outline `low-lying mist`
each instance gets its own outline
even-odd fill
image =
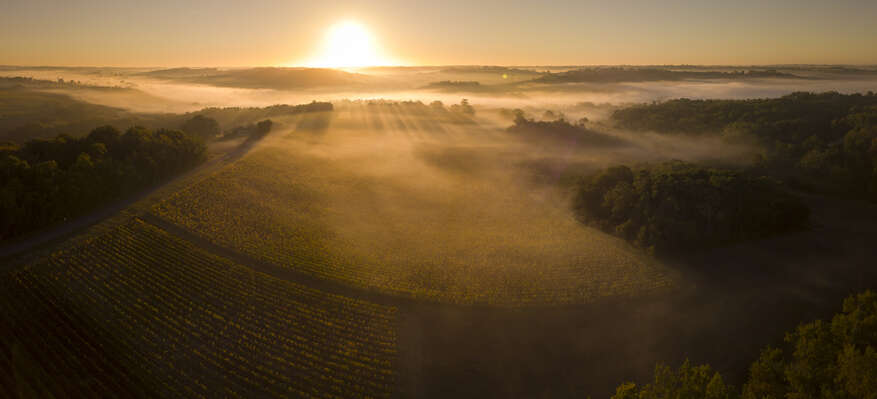
[[[64,93],[89,102],[123,108],[137,112],[188,112],[207,107],[250,106],[264,106],[283,103],[296,104],[315,100],[332,101],[380,98],[394,100],[441,101],[453,104],[466,97],[477,106],[495,108],[516,108],[535,107],[566,112],[572,116],[596,117],[576,111],[577,104],[586,103],[620,105],[664,100],[674,98],[721,98],[732,99],[777,97],[796,91],[838,91],[844,93],[877,90],[877,74],[827,74],[818,70],[789,70],[802,78],[694,79],[668,81],[557,83],[527,82],[539,77],[538,68],[524,69],[494,67],[469,68],[370,68],[349,73],[340,71],[327,75],[299,69],[238,69],[229,74],[217,69],[173,69],[168,72],[139,68],[28,68],[5,67],[0,70],[0,76],[23,76],[49,80],[63,79],[89,85],[115,87],[120,90],[67,89]],[[459,90],[431,89],[430,82],[477,82],[482,89],[470,90],[463,84]]]
[[[561,137],[546,139],[507,129],[510,124],[489,116],[452,111],[453,107],[384,100],[367,101],[337,101],[332,112],[308,114],[281,123],[288,128],[274,132],[234,166],[216,176],[215,181],[173,200],[176,208],[196,197],[217,199],[190,205],[188,220],[202,220],[216,214],[234,214],[242,217],[233,237],[217,231],[215,239],[248,248],[267,246],[272,260],[319,248],[329,265],[344,265],[342,279],[376,288],[464,303],[582,303],[598,298],[646,292],[669,285],[671,271],[617,239],[579,223],[569,208],[569,184],[593,170],[617,163],[647,162],[675,158],[696,161],[740,162],[756,149],[705,138],[691,140],[629,133],[594,124],[588,128],[608,138],[600,146]]]

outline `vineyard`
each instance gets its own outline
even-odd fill
[[[424,158],[423,143],[433,144],[438,137],[452,145],[468,128],[446,124],[437,127],[421,123],[421,115],[385,104],[338,107],[330,129],[316,140],[312,137],[267,145],[210,177],[179,192],[152,209],[156,215],[185,228],[214,243],[267,262],[319,277],[387,293],[446,303],[515,305],[588,303],[600,298],[638,295],[667,288],[673,283],[663,268],[629,250],[622,241],[579,225],[564,207],[546,206],[527,189],[517,187],[503,171],[459,176],[481,160],[461,159],[457,165],[433,165],[433,159],[456,161],[454,155]],[[463,146],[476,149],[462,154],[474,153],[481,144],[463,141]]]
[[[48,260],[2,275],[0,342],[0,396],[129,397],[389,397],[397,388],[396,309],[335,295],[272,278],[210,254],[136,218],[112,232],[93,239],[76,248],[53,254]]]

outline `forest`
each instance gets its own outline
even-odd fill
[[[52,139],[33,139],[20,146],[7,146],[0,149],[0,178],[4,183],[0,190],[0,240],[5,240],[76,216],[106,203],[150,186],[192,167],[205,160],[205,145],[201,140],[190,136],[179,130],[156,129],[152,130],[135,126],[122,133],[116,127],[104,126],[93,129],[86,137],[78,138],[62,135]]]
[[[726,384],[720,374],[713,371],[709,365],[694,366],[687,360],[676,371],[663,364],[656,365],[653,382],[640,385],[630,382],[620,384],[611,399],[659,399],[682,398],[724,399],[807,398],[872,398],[877,390],[877,303],[877,293],[867,291],[844,299],[842,310],[829,321],[818,320],[803,324],[786,334],[783,344],[778,347],[769,346],[763,349],[759,357],[749,368],[748,376],[740,392]]]
[[[608,168],[581,180],[572,206],[578,217],[586,223],[623,238],[653,253],[664,254],[686,250],[694,250],[751,239],[762,238],[807,227],[809,210],[802,202],[789,193],[777,182],[765,176],[753,176],[737,171],[709,168],[679,161],[630,168],[624,165]]]
[[[872,91],[865,94],[815,93],[798,92],[774,99],[734,100],[700,100],[680,99],[634,106],[617,110],[611,115],[612,122],[620,128],[636,131],[649,131],[673,135],[711,135],[721,137],[728,142],[753,142],[762,149],[752,168],[764,174],[787,181],[789,185],[813,191],[877,201],[877,96]]]

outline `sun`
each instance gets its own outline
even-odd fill
[[[361,24],[354,21],[344,21],[331,26],[326,35],[321,52],[311,60],[304,64],[309,67],[336,68],[352,68],[382,65],[388,65],[387,61],[381,56],[374,38],[367,28]]]

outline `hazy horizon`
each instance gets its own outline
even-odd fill
[[[697,3],[632,1],[619,4],[562,1],[533,8],[523,1],[415,3],[392,1],[373,2],[353,1],[317,4],[263,0],[244,3],[224,2],[173,4],[94,0],[70,3],[55,0],[13,1],[5,6],[0,16],[0,65],[177,66],[298,66],[345,63],[376,65],[675,65],[877,64],[877,26],[871,22],[877,14],[877,3],[853,0],[824,3],[811,1],[733,2],[706,1]],[[360,52],[357,60],[335,58],[339,47]],[[334,39],[335,53],[326,54]]]
[[[285,69],[332,69],[350,71],[387,68],[414,69],[460,67],[489,67],[512,68],[528,68],[532,69],[541,68],[557,69],[570,68],[608,68],[615,67],[626,68],[696,67],[711,68],[722,68],[726,67],[743,68],[751,67],[758,68],[781,67],[877,67],[877,62],[872,63],[798,63],[738,64],[703,64],[681,63],[651,64],[647,63],[639,64],[489,64],[434,64],[412,65],[374,65],[355,67],[347,67],[279,65],[262,64],[240,65],[197,65],[191,64],[155,65],[132,65],[66,64],[0,64],[0,68],[61,68],[65,69],[86,68],[141,69],[212,69],[280,68]]]

